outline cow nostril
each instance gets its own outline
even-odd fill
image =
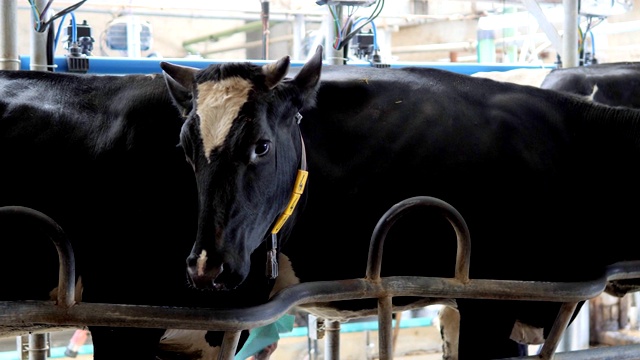
[[[187,266],[190,268],[194,268],[197,266],[198,256],[193,254],[192,254],[188,256],[187,261]]]
[[[187,259],[187,265],[189,270],[192,274],[196,274],[198,276],[204,276],[207,271],[206,268],[210,265],[207,265],[211,262],[207,255],[207,250],[202,250],[199,254],[192,252]]]
[[[219,289],[225,286],[223,284],[217,283],[216,280],[224,270],[224,266],[222,263],[218,265],[212,265],[211,261],[201,254],[197,255],[192,253],[187,259],[187,272],[192,284],[197,288],[206,288],[210,289],[212,288]],[[204,250],[202,254],[206,254]]]

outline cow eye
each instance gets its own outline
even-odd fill
[[[269,152],[270,146],[270,141],[266,140],[261,140],[257,142],[255,146],[254,153],[257,156],[262,156]]]

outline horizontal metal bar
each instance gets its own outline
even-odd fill
[[[149,328],[154,327],[207,330],[234,331],[254,328],[272,323],[282,316],[292,307],[300,304],[392,296],[419,296],[437,298],[464,298],[574,302],[593,298],[603,291],[608,281],[640,277],[640,261],[620,263],[610,266],[602,277],[593,281],[568,283],[498,280],[470,280],[464,284],[455,279],[405,276],[384,277],[376,281],[361,279],[309,282],[285,288],[264,304],[242,309],[215,309],[148,306],[117,304],[83,303],[67,308],[61,308],[48,301],[22,301],[0,302],[0,324],[29,326],[35,324],[120,326]]]
[[[636,360],[640,359],[640,344],[633,344],[631,345],[623,345],[608,347],[593,348],[582,350],[577,350],[565,352],[558,352],[554,354],[553,360]],[[538,355],[521,357],[500,359],[503,360],[541,360]]]
[[[171,62],[176,64],[198,68],[204,68],[211,64],[227,63],[234,60],[199,59],[189,58],[143,58],[89,56],[88,74],[110,74],[115,75],[138,74],[152,74],[161,72],[159,62],[164,61]],[[477,72],[504,71],[516,69],[554,69],[556,65],[508,64],[459,63],[425,62],[394,62],[388,65],[392,68],[400,68],[410,66],[442,69],[464,74],[472,74]],[[55,56],[54,61],[54,72],[69,72],[66,56]],[[30,70],[30,55],[20,55],[20,70]],[[257,64],[265,64],[274,60],[262,60],[244,59],[239,61],[245,61]],[[302,67],[306,61],[295,61],[291,60],[291,67]],[[353,63],[345,66],[370,67],[370,63]]]

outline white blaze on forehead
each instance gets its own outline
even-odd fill
[[[204,275],[204,270],[206,266],[207,256],[207,251],[203,249],[197,260],[197,274],[200,276]]]
[[[198,89],[197,112],[201,120],[200,129],[202,139],[206,158],[208,159],[212,150],[217,147],[221,146],[228,134],[233,121],[237,117],[241,107],[247,100],[248,94],[251,88],[251,84],[248,80],[237,77],[231,77],[218,82],[206,82],[198,85]]]

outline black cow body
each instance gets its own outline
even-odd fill
[[[184,259],[189,254],[196,228],[197,202],[193,173],[177,145],[183,119],[172,104],[162,75],[100,76],[80,76],[47,72],[0,71],[0,206],[21,206],[31,208],[48,215],[64,230],[75,252],[76,270],[83,283],[82,302],[143,305],[213,306],[222,304],[222,294],[209,294],[189,288],[185,274]],[[3,289],[0,300],[46,300],[58,281],[58,258],[51,240],[28,219],[0,218],[0,238],[6,249],[0,267],[3,271]],[[175,338],[176,332],[166,335],[164,329],[105,328],[90,326],[95,359],[156,359],[161,336]],[[177,341],[172,339],[170,352]],[[31,329],[18,327],[17,332]],[[198,341],[205,343],[203,334]]]
[[[177,105],[191,111],[180,140],[196,173],[200,203],[198,235],[188,262],[192,282],[200,288],[234,288],[251,279],[249,268],[263,269],[271,243],[271,229],[292,195],[297,169],[308,167],[308,184],[297,207],[277,234],[283,258],[279,282],[295,282],[285,270],[289,265],[300,282],[364,277],[371,234],[378,220],[394,204],[414,196],[434,196],[454,206],[464,217],[471,232],[471,277],[477,279],[502,279],[544,281],[577,281],[598,278],[605,266],[622,260],[640,260],[640,254],[628,247],[636,232],[640,154],[638,131],[639,111],[602,106],[561,93],[425,68],[386,69],[321,66],[321,50],[304,67],[287,79],[288,57],[268,66],[215,65],[200,72],[163,63],[167,75],[181,83],[171,88]],[[456,299],[461,316],[459,359],[488,359],[522,355],[524,347],[509,339],[516,321],[549,331],[560,304],[524,301]],[[453,277],[456,248],[455,235],[450,225],[439,213],[419,208],[402,217],[390,231],[385,242],[382,274]],[[372,301],[347,301],[328,304],[334,311],[324,317],[337,319],[377,305]],[[406,304],[410,299],[393,299],[396,305]],[[608,247],[591,247],[587,244],[603,242]],[[262,261],[255,263],[256,254],[262,254]]]
[[[635,108],[640,108],[640,63],[630,62],[620,62],[618,63],[605,63],[576,67],[554,69],[544,79],[540,87],[544,89],[550,89],[569,93],[591,98],[593,101],[613,106],[623,106]]]

